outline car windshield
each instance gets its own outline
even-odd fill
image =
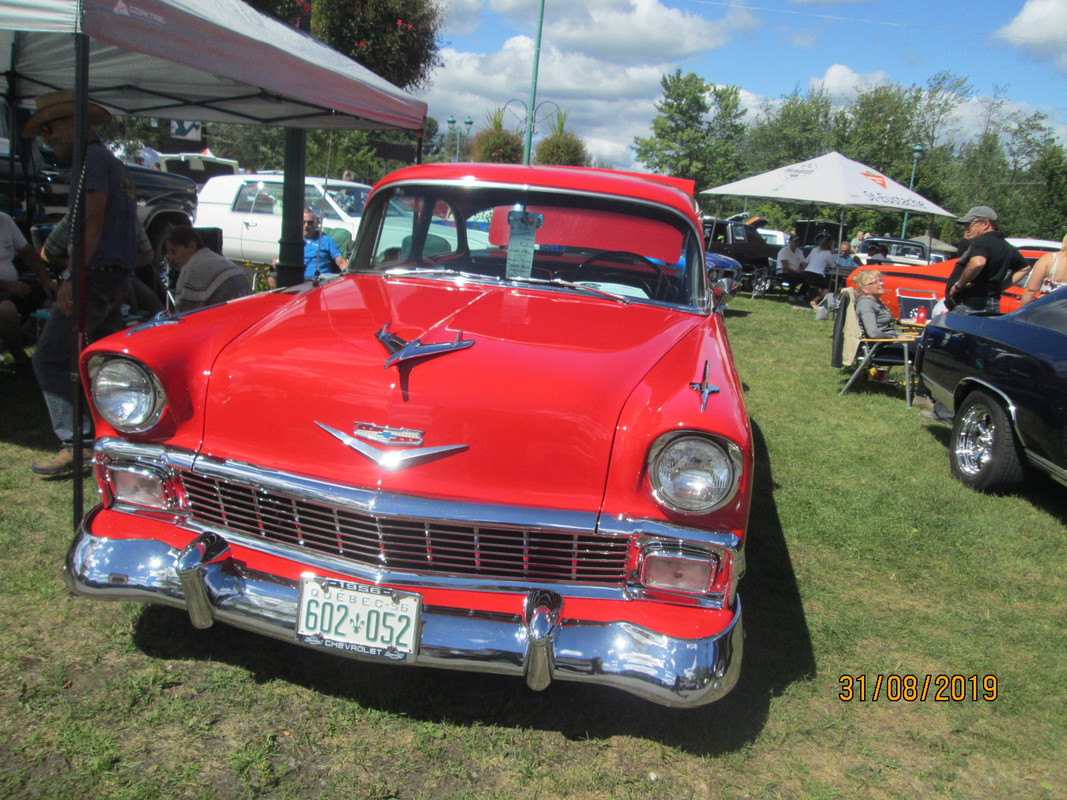
[[[628,302],[665,303],[702,307],[706,289],[699,235],[681,214],[629,198],[571,193],[520,186],[476,186],[468,185],[402,185],[377,193],[364,212],[360,240],[350,269],[388,271],[417,270],[529,283],[570,291],[586,291],[626,298]]]

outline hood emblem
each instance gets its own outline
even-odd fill
[[[423,442],[423,432],[411,429],[390,428],[371,424],[357,422],[354,427],[353,436],[389,446],[420,446]]]
[[[350,448],[373,462],[383,469],[390,472],[403,469],[467,450],[467,444],[426,447],[412,446],[422,444],[423,432],[406,429],[398,429],[386,428],[365,423],[357,423],[352,436],[346,434],[316,420],[318,426]],[[368,439],[383,444],[387,447],[402,447],[406,449],[379,449],[363,439]]]
[[[383,366],[387,368],[393,365],[417,359],[431,357],[469,348],[474,345],[474,340],[462,340],[463,331],[458,331],[453,341],[440,343],[424,344],[419,337],[409,342],[394,334],[388,332],[390,322],[374,335],[386,350],[390,354]]]
[[[693,382],[689,384],[690,388],[699,393],[701,397],[701,414],[705,411],[709,395],[721,393],[720,387],[713,385],[709,383],[710,369],[710,361],[706,361],[704,368],[703,379],[701,383]]]

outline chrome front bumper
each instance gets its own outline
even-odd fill
[[[743,639],[739,598],[731,626],[716,636],[693,640],[672,638],[628,622],[589,622],[566,617],[566,598],[541,588],[526,595],[522,614],[512,615],[425,605],[420,615],[421,634],[416,654],[406,662],[421,666],[523,676],[531,689],[542,690],[554,680],[578,681],[611,686],[669,707],[694,707],[713,702],[731,690],[739,678]],[[111,539],[94,536],[88,527],[91,514],[71,545],[64,568],[66,582],[73,593],[101,599],[144,601],[186,609],[194,625],[203,628],[217,621],[296,644],[297,582],[245,568],[231,558],[228,543],[217,534],[203,533],[181,551],[155,539]]]

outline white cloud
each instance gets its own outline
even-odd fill
[[[1060,0],[1027,0],[1017,16],[1008,24],[995,32],[994,36],[1005,41],[1017,49],[1024,55],[1039,61],[1051,61],[1061,73],[1067,74],[1067,4]]]
[[[643,63],[664,62],[706,52],[724,45],[735,35],[751,32],[759,25],[757,18],[745,9],[731,7],[722,18],[714,19],[670,7],[656,0],[572,0],[566,4],[566,13],[559,13],[558,6],[546,8],[542,33],[542,46],[550,44],[561,52],[578,52],[610,62]],[[518,28],[530,31],[531,40],[534,36],[539,4],[528,0],[489,0],[490,7],[502,16],[511,18]]]
[[[444,24],[442,33],[446,35],[469,35],[479,28],[485,4],[484,0],[448,0],[442,5]]]
[[[543,47],[539,70],[535,138],[547,128],[548,119],[554,116],[555,106],[542,101],[550,100],[568,114],[567,128],[577,133],[596,156],[621,166],[628,164],[631,158],[629,147],[635,135],[648,135],[650,122],[655,113],[654,105],[661,97],[660,78],[672,68],[668,64],[642,65],[621,68],[582,54],[562,53],[551,47]],[[452,114],[461,119],[469,114],[475,121],[475,130],[484,126],[487,115],[508,103],[505,121],[509,127],[520,129],[524,123],[530,85],[533,44],[525,35],[508,39],[500,51],[489,54],[462,53],[450,48],[441,51],[442,66],[433,78],[433,88],[425,98],[430,104],[429,113],[440,121]]]
[[[842,105],[852,102],[857,97],[859,93],[876,85],[889,82],[889,76],[883,71],[861,74],[844,65],[835,64],[828,68],[821,78],[813,78],[809,80],[809,87],[814,90],[823,89],[828,93],[834,105]]]
[[[809,50],[815,48],[818,44],[817,36],[812,32],[807,30],[788,28],[782,27],[781,32],[793,48],[804,50]]]

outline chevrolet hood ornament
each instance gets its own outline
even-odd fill
[[[467,450],[466,444],[431,447],[412,447],[413,444],[422,444],[422,432],[405,429],[390,429],[358,422],[353,436],[348,435],[316,420],[316,425],[361,455],[370,460],[386,471],[396,471]],[[390,446],[401,446],[407,449],[378,449],[362,438],[371,439]]]

